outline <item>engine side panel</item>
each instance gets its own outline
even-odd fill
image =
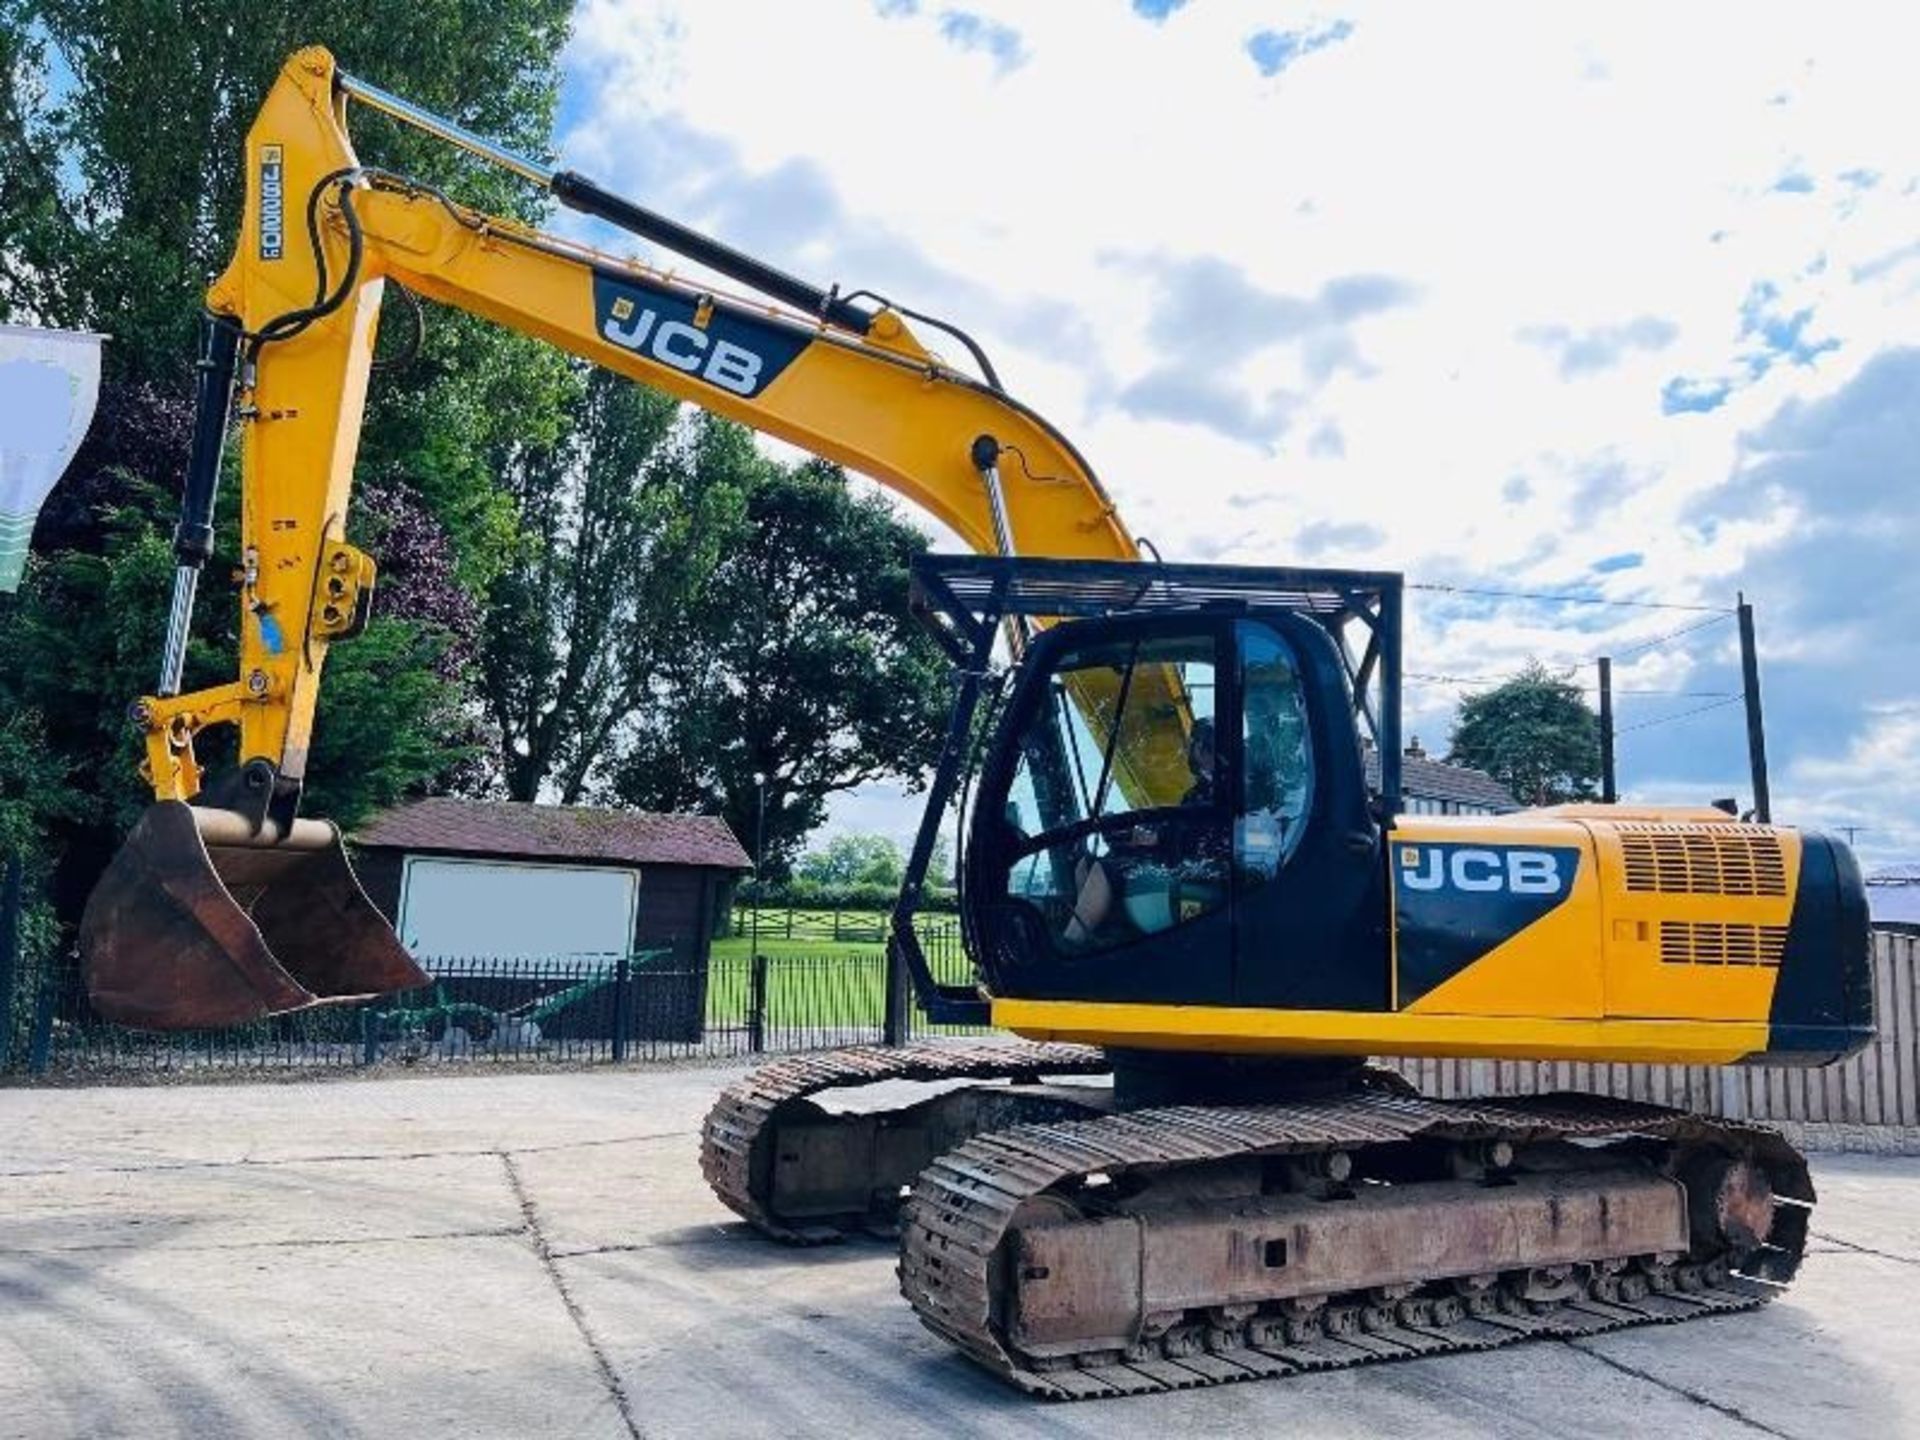
[[[1571,806],[1507,817],[1404,817],[1386,845],[1393,985],[1386,1009],[1339,1011],[1226,1006],[1123,1005],[995,998],[994,1022],[1034,1039],[1239,1053],[1390,1054],[1657,1063],[1826,1062],[1851,1054],[1873,1038],[1865,894],[1847,849],[1823,836],[1736,823],[1714,811]]]

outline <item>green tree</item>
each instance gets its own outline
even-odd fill
[[[90,440],[43,515],[27,588],[0,612],[0,712],[36,726],[41,753],[0,744],[0,794],[34,809],[39,855],[63,854],[62,910],[71,917],[142,796],[125,707],[154,681],[169,559],[166,546],[189,434],[194,329],[206,280],[226,262],[238,220],[243,132],[287,54],[318,36],[332,44],[344,64],[525,151],[547,150],[569,1],[260,0],[240,20],[207,0],[0,0],[0,319],[109,332],[100,410]],[[411,518],[370,545],[384,564],[377,622],[364,638],[331,652],[308,779],[316,797],[350,817],[409,788],[449,783],[474,737],[464,717],[466,648],[447,597],[482,592],[514,552],[515,507],[494,483],[520,445],[558,439],[578,392],[578,378],[553,351],[460,315],[434,317],[416,361],[375,381],[358,474]],[[362,157],[418,176],[489,208],[535,219],[543,202],[526,186],[445,146],[361,109],[352,121]],[[223,555],[209,569],[196,619],[189,685],[231,678],[234,613]],[[363,544],[382,519],[355,511],[350,523]],[[393,565],[387,543],[433,563]]]
[[[822,849],[805,852],[795,866],[795,877],[822,886],[843,887],[861,885],[896,887],[900,884],[905,868],[905,859],[898,844],[889,837],[875,834],[843,834],[833,837]]]
[[[937,838],[929,858],[925,882],[926,888],[932,891],[951,891],[954,887],[955,881],[953,864],[954,852],[952,842],[943,834]]]
[[[723,815],[739,836],[754,836],[764,776],[766,868],[772,879],[785,875],[806,836],[823,822],[828,796],[883,777],[918,781],[937,753],[949,696],[942,654],[907,613],[907,564],[927,543],[881,495],[856,495],[838,467],[814,460],[788,468],[761,457],[741,427],[709,418],[702,422],[702,461],[713,475],[747,475],[745,538],[722,558],[707,583],[706,600],[666,645],[649,704],[635,716],[607,788],[612,796],[641,808],[702,810]]]
[[[520,509],[519,548],[492,587],[482,649],[482,693],[498,734],[500,769],[512,798],[533,801],[549,783],[565,803],[576,803],[616,746],[622,725],[647,701],[665,649],[687,630],[687,617],[701,604],[707,579],[728,549],[744,541],[742,480],[703,462],[706,422],[683,414],[675,401],[603,371],[590,374],[577,422],[559,444],[531,453],[508,479]]]
[[[1447,759],[1487,771],[1524,804],[1544,805],[1594,797],[1599,775],[1599,722],[1568,675],[1555,674],[1533,659],[1520,673],[1498,687],[1462,700]]]
[[[12,94],[0,107],[0,304],[47,324],[81,327],[112,321],[111,373],[141,377],[189,375],[199,292],[231,253],[242,196],[241,143],[261,99],[289,54],[317,39],[330,45],[342,64],[478,131],[535,154],[547,152],[557,85],[557,56],[572,14],[569,0],[437,0],[429,5],[400,0],[259,0],[241,14],[211,0],[0,0],[0,62],[8,66]],[[439,142],[358,109],[352,120],[361,156],[458,191],[486,207],[536,215],[539,201],[524,185]]]
[[[536,155],[547,152],[558,83],[557,59],[572,8],[565,0],[418,5],[401,0],[261,0],[239,25],[204,0],[169,8],[142,0],[0,0],[0,60],[9,66],[14,93],[0,110],[0,314],[14,320],[108,331],[107,383],[150,387],[163,399],[189,393],[200,295],[232,251],[243,191],[241,147],[258,104],[288,55],[317,36],[330,40],[340,61],[481,132]],[[435,310],[414,363],[383,373],[371,392],[360,460],[361,477],[399,477],[422,494],[456,539],[466,583],[482,589],[512,543],[512,507],[492,481],[513,446],[555,440],[578,393],[578,379],[552,349],[465,315]],[[544,213],[545,199],[518,179],[376,113],[356,107],[351,122],[361,157],[442,187],[487,209],[534,221]]]

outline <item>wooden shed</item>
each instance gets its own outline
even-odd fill
[[[727,824],[718,817],[433,797],[403,805],[379,815],[351,836],[363,885],[411,951],[422,958],[620,955],[672,945],[680,963],[705,971],[712,937],[730,888],[751,863]]]

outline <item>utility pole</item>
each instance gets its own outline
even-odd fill
[[[750,949],[753,955],[758,956],[758,937],[760,913],[765,900],[764,848],[767,774],[756,771],[754,777],[757,799],[756,845],[754,859],[755,903],[752,911]]]
[[[1746,721],[1753,790],[1753,814],[1760,823],[1771,823],[1771,804],[1752,608],[1740,592],[1737,598],[1737,614],[1740,644]]]
[[[1618,798],[1615,759],[1615,730],[1614,726],[1611,657],[1603,656],[1598,658],[1599,721],[1601,748],[1602,794],[1603,804],[1617,804]]]

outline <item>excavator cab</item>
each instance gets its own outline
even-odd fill
[[[980,977],[994,997],[1145,1003],[1378,1008],[1389,986],[1381,828],[1398,787],[1397,762],[1370,785],[1362,732],[1398,759],[1398,576],[1362,573],[929,555],[915,564],[915,602],[963,675],[953,736],[973,732],[971,672],[986,669],[979,648],[1008,623],[1045,622],[1024,640],[995,723],[979,746],[950,745],[930,798],[929,825],[945,808],[944,792],[967,792],[961,916]],[[920,982],[923,1004],[965,1006],[959,987],[931,985]],[[909,928],[896,923],[895,939],[919,978]]]
[[[1030,648],[995,741],[983,762],[971,824],[968,882],[996,995],[1193,1004],[1274,1003],[1276,988],[1313,996],[1316,1007],[1377,1004],[1386,987],[1385,951],[1377,939],[1355,946],[1348,933],[1379,877],[1379,828],[1369,809],[1347,675],[1332,635],[1315,620],[1281,610],[1238,608],[1180,614],[1139,614],[1075,621],[1042,634]]]

